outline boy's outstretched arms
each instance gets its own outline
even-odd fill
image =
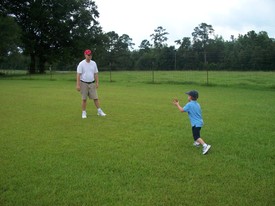
[[[175,98],[173,101],[173,104],[178,108],[180,112],[184,112],[183,108],[180,106],[179,101],[179,100]]]

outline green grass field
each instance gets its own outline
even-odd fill
[[[108,73],[103,73],[100,77],[102,81],[98,91],[102,107],[107,117],[98,117],[92,101],[88,102],[88,119],[81,119],[81,96],[75,89],[74,74],[56,75],[51,80],[49,76],[14,77],[7,79],[0,79],[1,126],[0,135],[0,205],[8,206],[21,205],[180,205],[220,205],[229,206],[243,205],[270,206],[275,204],[275,159],[275,126],[275,101],[274,80],[269,76],[258,79],[261,86],[256,83],[239,88],[236,78],[223,85],[216,83],[208,87],[199,83],[167,84],[160,81],[156,84],[143,83],[150,81],[150,77],[143,81],[123,81],[123,77],[130,73],[115,73],[113,82],[109,81]],[[213,146],[207,155],[201,155],[201,149],[193,148],[190,123],[187,114],[179,112],[171,102],[174,97],[178,97],[182,106],[186,103],[187,97],[183,92],[196,88],[200,93],[199,101],[201,105],[205,124],[201,133],[205,141]],[[216,76],[217,80],[225,78],[222,73]],[[251,73],[247,73],[242,76],[247,78]]]

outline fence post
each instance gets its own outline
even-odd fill
[[[151,65],[153,66],[151,66],[152,68],[151,67],[152,73],[152,83],[154,83],[154,63],[153,61]]]
[[[111,66],[112,68],[112,63],[110,62],[109,64],[110,68],[109,72],[110,70],[110,82],[112,82],[112,70]]]
[[[175,50],[175,54],[174,67],[175,72],[177,68],[177,50],[175,48],[174,52]]]
[[[207,87],[208,85],[208,67],[207,69]]]

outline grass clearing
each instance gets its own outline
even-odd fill
[[[211,86],[234,87],[238,88],[261,89],[275,90],[275,72],[261,72],[257,71],[253,72],[224,71],[191,71],[187,70],[185,71],[111,71],[113,72],[108,71],[100,72],[100,81],[106,82],[125,83],[137,83],[172,84],[197,85],[201,86],[204,85]],[[27,75],[21,71],[15,71],[17,70],[8,73],[2,72],[4,74],[2,78],[4,79],[19,80],[49,80],[53,81],[58,80],[64,80],[75,81],[75,71],[64,72],[60,72],[56,71],[45,75]]]
[[[80,94],[76,90],[72,75],[55,76],[55,81],[49,81],[48,77],[33,78],[33,81],[18,79],[0,81],[1,110],[0,151],[0,205],[260,205],[274,205],[275,201],[273,196],[275,181],[274,147],[275,95],[272,89],[253,89],[230,87],[207,87],[196,84],[148,84],[120,80],[110,83],[103,73],[99,91],[102,107],[107,114],[107,117],[97,117],[93,102],[88,102],[88,119],[81,120]],[[209,154],[202,156],[201,150],[192,146],[191,128],[187,114],[180,113],[171,103],[173,97],[178,97],[182,105],[186,103],[187,98],[184,92],[196,88],[200,93],[199,101],[202,107],[205,125],[202,131],[203,138],[213,146]]]

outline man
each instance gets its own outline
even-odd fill
[[[77,91],[80,91],[82,96],[82,118],[87,118],[86,108],[87,102],[87,97],[94,100],[94,103],[98,111],[97,114],[100,116],[106,116],[106,115],[102,110],[100,107],[99,101],[97,93],[97,89],[99,85],[98,70],[96,62],[92,60],[92,51],[88,49],[84,51],[84,53],[85,59],[80,62],[77,68],[77,78],[76,87]]]

